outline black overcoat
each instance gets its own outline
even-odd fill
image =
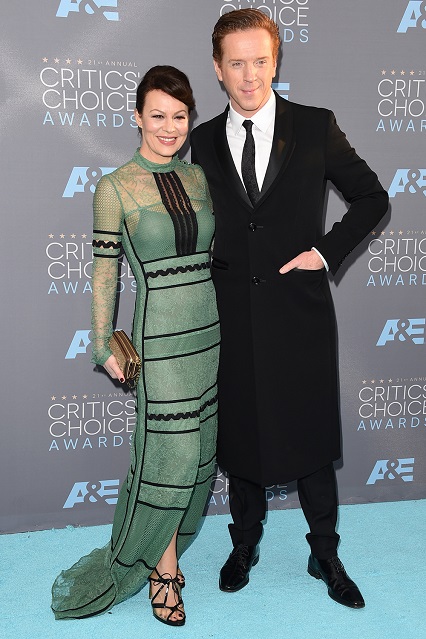
[[[280,276],[279,268],[300,253],[316,246],[334,274],[346,256],[377,224],[387,209],[388,199],[375,174],[351,147],[330,111],[291,103],[277,96],[275,127],[271,155],[259,201],[253,209],[235,167],[226,138],[227,111],[195,129],[192,134],[192,161],[201,165],[206,175],[212,197],[216,223],[212,268],[218,303],[222,337],[219,373],[219,416],[218,461],[221,467],[232,474],[266,486],[303,477],[340,457],[340,426],[337,369],[335,315],[326,271],[293,271]],[[327,179],[334,184],[350,205],[345,215],[326,235],[322,233],[325,190]]]

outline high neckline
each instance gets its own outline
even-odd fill
[[[140,166],[149,172],[162,173],[173,171],[176,167],[179,161],[178,155],[173,156],[169,163],[156,163],[149,160],[142,156],[140,152],[140,147],[138,147],[133,157],[133,161],[134,161]]]

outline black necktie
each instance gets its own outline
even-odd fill
[[[250,120],[246,120],[241,124],[246,130],[246,137],[243,149],[241,166],[242,178],[249,198],[254,207],[259,198],[260,193],[256,177],[255,166],[255,145],[252,130],[253,122]]]

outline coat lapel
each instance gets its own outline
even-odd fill
[[[225,178],[230,184],[231,190],[239,196],[243,200],[245,205],[251,210],[253,208],[245,189],[236,169],[229,147],[226,135],[226,126],[229,107],[228,105],[224,112],[217,122],[214,141],[218,162],[223,172]]]
[[[276,111],[274,132],[271,153],[261,192],[261,196],[257,204],[260,205],[268,193],[277,177],[287,166],[295,147],[295,142],[293,132],[293,113],[290,103],[276,94]]]

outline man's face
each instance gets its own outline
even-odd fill
[[[268,101],[271,90],[271,83],[276,71],[276,61],[273,56],[272,40],[270,34],[264,29],[253,29],[227,34],[222,41],[222,50],[223,54],[220,63],[214,62],[215,69],[218,79],[222,81],[229,95],[232,107],[240,114],[248,118],[254,115]]]

